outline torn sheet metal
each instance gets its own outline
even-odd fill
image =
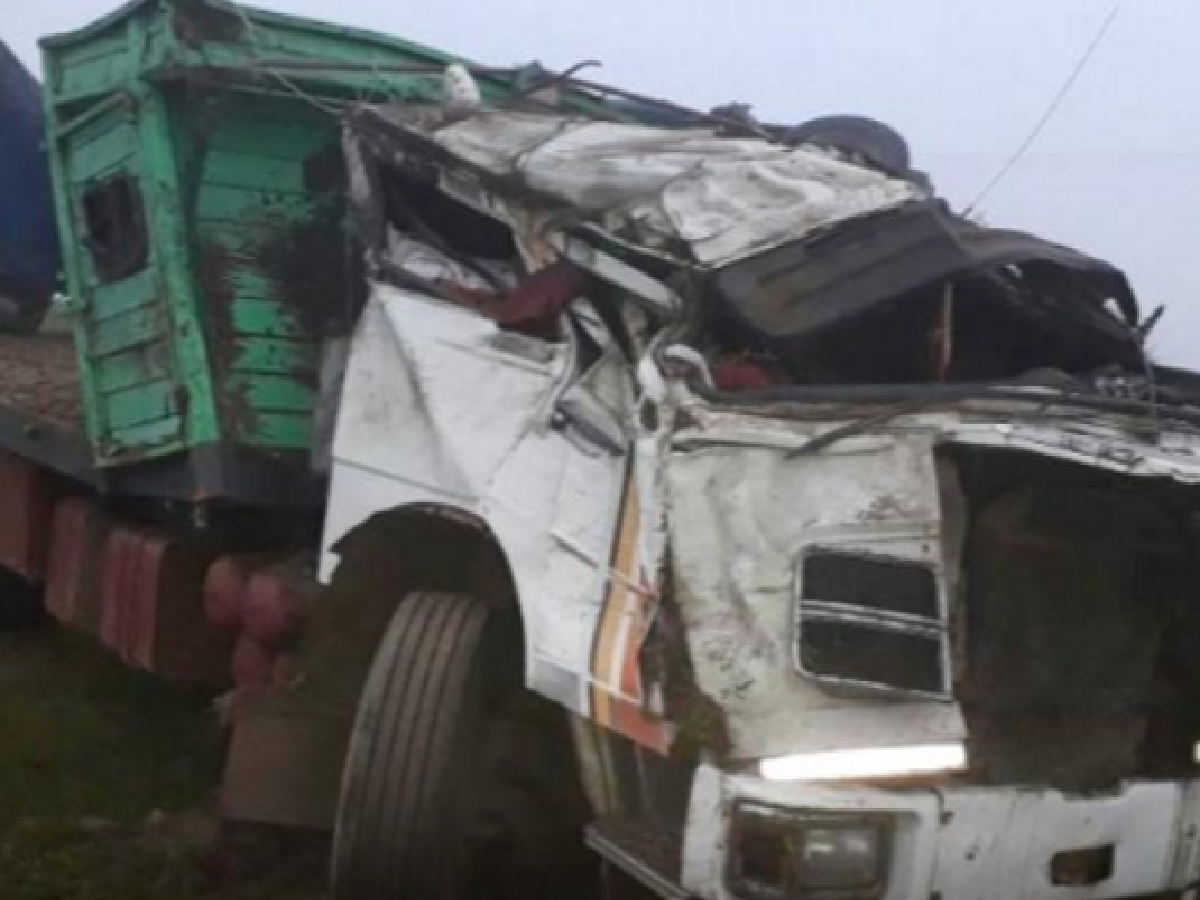
[[[1164,419],[1156,436],[1148,439],[1145,421],[1071,406],[1069,398],[1031,393],[1026,401],[963,400],[929,412],[895,409],[895,415],[880,418],[876,407],[860,407],[852,418],[849,406],[810,406],[801,417],[798,405],[777,405],[774,418],[727,406],[715,408],[695,394],[684,391],[680,398],[692,424],[674,435],[675,446],[689,447],[715,443],[730,447],[772,447],[792,454],[805,453],[813,441],[844,433],[831,447],[853,448],[911,435],[924,435],[938,447],[958,445],[1024,452],[1130,476],[1167,479],[1182,484],[1200,484],[1200,430],[1176,427]]]
[[[939,491],[930,437],[876,438],[847,443],[824,455],[790,460],[786,451],[763,442],[754,447],[721,445],[721,432],[714,430],[712,444],[677,445],[668,462],[669,504],[677,533],[671,547],[676,598],[682,610],[699,688],[719,705],[727,717],[733,757],[758,758],[862,746],[894,746],[946,742],[964,738],[962,718],[953,704],[932,699],[886,697],[838,689],[801,675],[798,664],[797,579],[800,562],[813,548],[834,548],[927,565],[945,586]],[[943,590],[938,599],[943,608],[950,602]]]
[[[912,184],[808,146],[797,147],[697,130],[670,130],[549,115],[491,110],[454,113],[422,106],[365,107],[350,120],[352,166],[373,170],[376,188],[355,195],[377,221],[386,186],[403,178],[428,187],[525,235],[536,234],[570,262],[609,283],[672,313],[701,305],[708,338],[728,351],[768,352],[789,381],[800,384],[896,384],[1013,382],[1036,371],[1055,371],[1090,380],[1099,372],[1144,372],[1146,364],[1138,303],[1123,272],[1108,263],[1029,234],[978,226]]]
[[[939,471],[938,451],[955,446],[1002,449],[1124,475],[1200,484],[1200,435],[1174,431],[1158,446],[1102,416],[1085,422],[1077,413],[1067,425],[1048,419],[1046,408],[993,409],[987,422],[976,413],[950,411],[902,416],[862,433],[849,433],[812,454],[802,452],[813,440],[851,424],[843,417],[821,422],[711,410],[696,400],[685,404],[687,424],[673,433],[668,468],[675,592],[685,616],[698,685],[726,712],[734,756],[758,757],[850,746],[882,746],[961,739],[965,729],[957,704],[840,690],[836,679],[822,679],[802,665],[803,623],[794,617],[804,594],[799,563],[812,548],[920,564],[937,575],[943,614],[952,618],[961,563],[964,502],[948,472]]]
[[[487,522],[502,545],[517,582],[528,643],[528,684],[549,698],[649,746],[665,749],[668,734],[662,721],[646,713],[655,700],[641,681],[639,654],[655,611],[662,539],[655,485],[637,476],[626,432],[633,389],[619,356],[610,345],[580,374],[570,346],[500,330],[495,323],[469,310],[413,292],[379,286],[355,335],[337,427],[333,481],[326,523],[322,577],[328,580],[338,560],[334,549],[341,537],[376,514],[420,503],[468,512]],[[564,410],[561,399],[589,398]]]
[[[923,194],[910,183],[837,160],[813,148],[792,148],[763,140],[720,138],[710,132],[669,130],[548,115],[489,110],[466,116],[443,116],[421,107],[379,107],[369,112],[416,139],[428,141],[458,162],[534,194],[550,204],[565,205],[607,231],[650,249],[674,255],[682,261],[713,267],[804,236],[832,224],[922,198]]]
[[[1113,365],[1135,372],[1145,371],[1137,301],[1123,272],[1107,262],[1029,234],[979,226],[953,213],[943,201],[928,201],[846,223],[821,238],[781,247],[727,267],[715,279],[732,321],[812,380],[844,384],[940,381],[988,381],[1017,377],[1041,368],[1086,374]],[[940,346],[936,358],[931,346],[936,337]]]

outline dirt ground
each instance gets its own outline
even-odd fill
[[[212,698],[201,693],[174,690],[118,666],[87,643],[47,628],[0,635],[0,876],[5,900],[321,900],[323,847],[257,831],[221,828],[211,813],[222,747],[210,712]]]
[[[17,337],[0,334],[0,388],[6,405],[65,431],[82,431],[84,427],[82,402],[74,348],[69,335],[59,329],[32,336]]]

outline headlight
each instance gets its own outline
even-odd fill
[[[881,852],[882,832],[881,826],[844,825],[838,826],[827,825],[818,827],[805,828],[803,834],[799,878],[801,889],[810,892],[855,889],[864,890],[876,887],[881,881],[882,856]]]
[[[886,778],[957,771],[967,767],[966,747],[960,743],[948,744],[884,748],[863,748],[804,754],[762,760],[759,764],[759,773],[763,778],[773,781],[831,781]]]
[[[751,803],[739,803],[732,818],[727,872],[730,891],[748,900],[871,900],[881,895],[886,885],[890,824],[888,818],[857,815],[810,814]]]

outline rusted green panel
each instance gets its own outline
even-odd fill
[[[302,465],[308,449],[320,339],[343,323],[362,287],[345,244],[339,111],[348,103],[387,99],[440,100],[442,68],[456,57],[393,38],[234,5],[224,0],[136,0],[84,29],[42,42],[57,200],[69,286],[79,304],[76,331],[89,428],[99,465],[122,468],[166,459],[186,468],[195,454],[265,454],[285,466],[289,456]],[[510,78],[484,78],[484,92],[497,100],[513,90]],[[192,494],[238,493],[191,480]],[[132,255],[113,251],[115,243],[142,243]]]

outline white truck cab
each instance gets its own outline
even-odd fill
[[[1200,602],[1196,515],[1200,510],[1200,392],[1191,377],[1147,360],[1132,290],[1113,266],[1031,236],[976,227],[908,181],[802,146],[527,112],[399,107],[365,109],[350,122],[346,145],[373,289],[348,352],[333,443],[323,574],[335,582],[349,542],[392,516],[427,516],[476,533],[494,549],[497,590],[401,589],[363,696],[343,788],[335,879],[339,897],[481,897],[502,870],[538,885],[527,845],[559,858],[544,823],[563,809],[521,774],[495,789],[495,770],[545,770],[534,732],[508,726],[506,678],[570,728],[568,769],[587,799],[583,838],[605,863],[609,895],[751,900],[1088,900],[1185,895],[1200,876]],[[397,538],[382,550],[398,565],[412,545]],[[509,639],[488,637],[499,618],[511,623]]]

